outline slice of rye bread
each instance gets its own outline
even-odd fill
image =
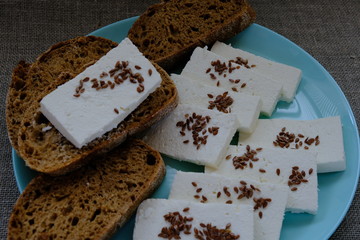
[[[197,46],[211,45],[216,41],[223,41],[235,35],[250,25],[256,19],[256,14],[249,4],[247,0],[164,0],[163,2],[150,6],[136,21],[128,32],[128,36],[145,56],[167,70],[171,69],[182,60],[186,59]]]
[[[70,174],[54,177],[42,174],[33,179],[18,199],[13,209],[8,225],[8,240],[31,239],[106,239],[127,221],[135,211],[137,207],[145,198],[149,197],[160,184],[165,174],[165,166],[160,154],[140,140],[131,140],[116,148],[96,161],[92,161],[86,166]]]
[[[17,152],[25,161],[28,166],[37,171],[53,175],[61,175],[74,170],[84,165],[93,157],[99,154],[105,153],[123,142],[127,137],[141,132],[165,116],[177,106],[177,92],[176,87],[166,72],[159,67],[158,65],[154,64],[162,78],[161,86],[154,91],[148,98],[123,121],[114,129],[105,134],[103,137],[95,139],[86,146],[79,149],[72,144],[56,130],[48,120],[39,112],[41,99],[59,85],[69,80],[81,71],[75,71],[72,65],[67,66],[66,62],[74,61],[71,54],[67,53],[70,58],[64,58],[64,56],[59,54],[63,51],[62,47],[55,47],[46,52],[46,56],[40,57],[38,61],[42,61],[51,62],[58,67],[49,68],[45,75],[54,76],[52,82],[43,83],[41,87],[34,88],[30,91],[25,91],[27,95],[31,95],[31,103],[26,105],[26,111],[21,114],[22,119],[18,127],[17,138],[18,147]],[[64,46],[70,52],[72,48],[72,41],[68,41]],[[77,50],[77,54],[88,53],[86,48],[81,51]],[[83,63],[88,66],[96,61],[89,59],[89,63]],[[107,53],[102,49],[103,54]]]
[[[13,71],[12,78],[7,96],[6,107],[6,120],[9,138],[11,143],[15,150],[18,150],[18,132],[23,115],[36,96],[43,91],[48,85],[52,84],[56,81],[62,81],[70,75],[76,75],[83,71],[87,66],[92,64],[118,44],[105,38],[89,36],[90,37],[81,37],[61,42],[50,47],[47,51],[42,54],[31,64],[21,61]]]

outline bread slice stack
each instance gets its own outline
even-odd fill
[[[159,153],[139,140],[133,140],[112,151],[71,174],[55,177],[41,175],[34,178],[26,188],[15,205],[8,226],[8,239],[106,239],[127,221],[135,211],[138,205],[154,191],[160,184],[165,174],[165,165]]]

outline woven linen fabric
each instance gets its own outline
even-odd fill
[[[120,20],[139,15],[149,6],[157,2],[153,0],[70,0],[55,1],[45,0],[0,0],[0,94],[1,102],[0,125],[1,133],[0,144],[1,148],[0,153],[0,239],[6,239],[8,221],[12,208],[19,194],[14,175],[11,157],[11,147],[7,135],[5,120],[5,101],[12,70],[21,59],[31,62],[41,53],[55,43],[78,36],[85,35],[99,28]],[[360,122],[360,29],[360,0],[340,0],[336,1],[316,0],[289,1],[285,0],[249,0],[257,13],[257,23],[266,27],[286,37],[301,47],[319,61],[335,79],[348,100],[353,111],[358,125]],[[360,239],[360,197],[358,188],[348,213],[331,239]]]

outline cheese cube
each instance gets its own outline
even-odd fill
[[[169,199],[177,199],[198,202],[206,204],[213,203],[220,203],[232,205],[245,204],[249,204],[253,206],[254,212],[254,239],[259,240],[278,240],[280,236],[281,228],[286,204],[288,195],[288,190],[285,186],[266,183],[261,183],[251,180],[245,178],[241,179],[228,178],[220,175],[214,174],[195,173],[187,172],[178,172],[175,176],[171,189]]]
[[[221,42],[216,42],[211,49],[211,51],[217,54],[226,58],[235,60],[239,57],[247,62],[247,65],[251,67],[252,70],[267,77],[272,79],[277,82],[282,86],[281,99],[285,101],[290,102],[294,99],[298,86],[301,80],[302,74],[301,70],[297,68],[277,62],[271,61],[267,59],[239,49],[231,47],[231,46]]]
[[[232,114],[226,114],[187,105],[179,105],[170,115],[152,127],[146,134],[143,139],[147,143],[155,149],[164,154],[179,160],[189,161],[196,164],[216,167],[225,154],[230,143],[239,125],[236,116]]]
[[[259,96],[262,102],[261,113],[262,113],[270,117],[279,99],[282,88],[280,84],[275,81],[258,74],[250,69],[230,61],[229,60],[205,49],[199,47],[194,50],[189,62],[186,65],[181,74],[182,75],[196,80],[206,85],[222,87],[230,91],[245,93],[251,95]]]
[[[339,116],[334,117],[330,117],[311,120],[268,119],[259,119],[256,128],[252,134],[241,134],[239,137],[239,144],[242,145],[258,146],[276,148],[288,148],[294,151],[305,150],[316,153],[317,169],[319,173],[327,172],[340,171],[344,170],[346,166],[343,140],[342,127]]]
[[[80,148],[96,138],[115,128],[160,85],[161,79],[160,75],[150,61],[145,58],[132,43],[129,39],[125,38],[118,46],[111,50],[94,64],[86,69],[81,73],[71,80],[60,86],[55,90],[43,98],[40,103],[41,111],[45,116],[59,131],[59,132],[78,148]]]
[[[318,203],[316,160],[316,154],[304,150],[294,151],[287,149],[281,149],[263,148],[247,145],[249,146],[230,146],[226,156],[216,169],[212,168],[205,168],[205,173],[215,173],[229,177],[233,177],[237,179],[247,178],[257,181],[277,184],[281,184],[288,187],[288,199],[286,209],[292,212],[305,212],[313,214],[317,213]]]
[[[197,234],[201,234],[200,230],[205,236],[209,226],[213,230],[212,234],[217,233],[224,235],[219,235],[226,238],[227,234],[239,235],[241,240],[250,240],[254,239],[254,220],[252,206],[248,205],[229,205],[213,203],[214,204],[204,204],[178,200],[156,199],[147,199],[139,207],[137,211],[136,220],[133,237],[134,240],[154,239],[169,239],[165,236],[170,232],[184,240],[191,240],[196,239]],[[181,229],[177,235],[172,229],[178,229]],[[215,235],[211,235],[208,237],[215,237]],[[184,227],[178,227],[183,224]]]
[[[228,91],[226,89],[205,85],[201,85],[189,78],[176,74],[172,74],[171,77],[176,84],[179,95],[179,104],[193,104],[199,107],[227,113],[232,113],[236,115],[239,123],[239,132],[251,133],[254,129],[258,118],[259,117],[261,104],[260,97]]]

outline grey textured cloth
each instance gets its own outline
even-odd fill
[[[35,57],[53,44],[80,35],[85,35],[99,28],[120,20],[141,14],[147,7],[158,1],[132,0],[67,0],[57,1],[43,0],[39,1],[29,0],[0,0],[0,93],[1,103],[0,124],[1,134],[0,143],[1,147],[0,154],[0,216],[1,220],[0,233],[0,239],[6,239],[7,225],[9,216],[13,205],[19,195],[14,176],[11,158],[11,147],[7,137],[5,119],[5,98],[13,67],[21,58],[29,62],[34,61]],[[360,123],[360,98],[360,0],[340,0],[336,1],[316,0],[289,1],[285,0],[249,0],[257,12],[257,23],[271,29],[293,41],[312,55],[327,69],[337,82],[347,98],[351,106],[358,124]],[[360,197],[358,188],[353,202],[345,218],[331,239],[360,239]]]

